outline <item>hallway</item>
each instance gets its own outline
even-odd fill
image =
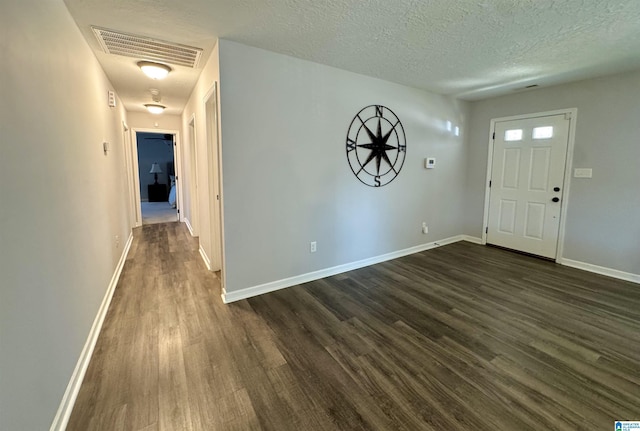
[[[403,430],[476,430],[607,429],[615,419],[640,417],[638,362],[640,358],[640,298],[636,285],[493,248],[461,242],[224,306],[217,278],[203,266],[196,243],[182,223],[165,223],[137,228],[131,249],[67,429],[71,431],[110,430]]]
[[[183,224],[175,222],[145,225],[134,230],[134,240],[114,296],[67,429],[72,430],[131,430],[154,429],[176,430],[191,429],[192,416],[196,417],[203,402],[210,400],[188,390],[197,388],[196,382],[211,383],[211,376],[199,374],[208,370],[200,365],[209,362],[207,346],[224,345],[218,322],[226,309],[220,301],[219,283],[213,274],[207,271],[198,252],[198,240],[191,236]],[[208,333],[204,334],[201,328],[207,328]]]

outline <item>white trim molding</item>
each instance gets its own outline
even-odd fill
[[[122,253],[99,309],[69,383],[63,396],[61,403],[49,431],[61,431],[65,430],[71,414],[78,394],[89,364],[109,307],[127,257],[133,240],[133,233],[131,232]]]
[[[557,263],[567,266],[615,278],[640,284],[640,274],[634,274],[610,268],[564,258],[560,258]]]
[[[212,269],[210,260],[202,246],[203,245],[200,245],[199,250],[199,252],[208,270],[211,271]]]
[[[229,303],[271,292],[305,283],[328,277],[401,257],[457,242],[464,240],[476,243],[481,239],[463,235],[459,235],[438,241],[432,242],[385,254],[349,263],[336,266],[300,275],[234,291],[228,293],[224,287],[221,296],[224,303]]]
[[[194,231],[192,226],[188,218],[184,217],[183,221],[188,229],[192,237],[195,237]]]
[[[482,245],[485,244],[485,243],[482,238],[472,236],[468,235],[462,235],[462,240],[473,243]]]

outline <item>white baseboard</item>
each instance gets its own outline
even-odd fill
[[[211,262],[209,258],[204,250],[200,244],[199,251],[199,252],[208,270],[211,271],[212,269]]]
[[[183,220],[191,235],[193,237],[195,236],[193,228],[189,220],[185,217]]]
[[[122,253],[97,314],[70,381],[63,396],[61,403],[49,431],[61,431],[65,430],[87,369],[111,301],[133,240],[133,233],[131,233],[125,245]]]
[[[560,258],[557,263],[567,266],[603,275],[615,278],[640,284],[640,274],[635,274],[587,263],[564,258]]]
[[[462,235],[464,241],[482,245],[483,244],[482,238],[470,236],[468,235]]]
[[[312,272],[280,280],[229,292],[223,289],[221,296],[224,303],[229,303],[301,284],[331,276],[394,259],[467,239],[463,234],[438,241],[420,245],[374,257]]]

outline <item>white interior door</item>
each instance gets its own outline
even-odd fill
[[[223,264],[223,254],[222,245],[223,241],[221,199],[221,171],[220,154],[221,156],[218,128],[217,82],[213,87],[205,98],[205,107],[208,157],[209,186],[210,194],[209,201],[210,205],[211,239],[212,248],[211,265],[211,270],[215,271],[222,270]],[[224,286],[224,274],[221,282]]]
[[[564,181],[565,166],[569,134],[569,120],[565,114],[496,122],[494,130],[494,147],[491,173],[487,243],[550,258],[556,258]]]
[[[174,134],[172,138],[174,169],[175,193],[175,202],[177,214],[178,221],[182,221],[181,206],[181,186],[180,182],[181,180],[179,170],[180,165],[179,161],[178,150],[176,135]]]
[[[189,142],[189,167],[186,172],[190,172],[189,185],[189,198],[190,206],[188,210],[189,212],[189,221],[191,225],[193,236],[199,236],[199,207],[198,196],[199,192],[198,177],[198,161],[196,139],[196,132],[195,115],[193,115],[189,123],[189,132],[188,136]]]

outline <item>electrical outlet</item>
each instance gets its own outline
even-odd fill
[[[310,241],[310,251],[311,253],[315,253],[317,249],[317,245],[316,241],[312,241],[311,243]]]
[[[423,222],[422,225],[422,233],[424,234],[428,234],[428,227],[426,222]]]

